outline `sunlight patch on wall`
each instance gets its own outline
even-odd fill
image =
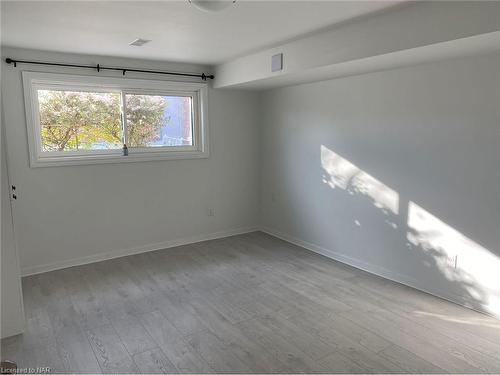
[[[443,297],[450,293],[455,295],[450,298],[475,308],[500,316],[500,257],[458,231],[412,201],[402,201],[398,193],[348,160],[321,144],[321,164],[323,171],[322,182],[333,189],[339,189],[352,196],[361,195],[370,198],[371,203],[387,215],[385,222],[403,238],[400,250],[408,248],[415,252],[416,260],[430,268],[431,274],[442,275],[449,285],[436,285],[437,290],[441,290]],[[356,218],[353,223],[359,228],[363,227],[361,218]],[[408,217],[405,209],[399,214],[400,208],[408,208]]]
[[[468,313],[465,317],[446,314],[442,314],[434,313],[426,311],[413,311],[412,314],[421,317],[428,319],[441,320],[453,323],[457,323],[463,325],[479,326],[490,327],[494,329],[500,329],[500,321],[497,323],[485,315],[485,317],[472,316]]]
[[[424,209],[413,202],[409,202],[408,213],[408,241],[414,245],[419,247],[433,256],[441,272],[451,281],[459,282],[469,293],[475,299],[482,300],[487,296],[487,304],[490,311],[500,312],[500,258],[488,250],[445,223]]]
[[[339,188],[346,191],[351,194],[363,194],[368,196],[373,199],[374,205],[379,208],[388,210],[397,215],[399,206],[399,196],[397,192],[387,186],[346,159],[337,154],[325,146],[321,145],[321,163],[324,170],[328,175],[324,176],[323,182],[333,188]]]

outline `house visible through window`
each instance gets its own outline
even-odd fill
[[[24,72],[24,78],[30,151],[32,166],[67,164],[84,164],[90,162],[130,161],[156,159],[204,157],[208,156],[206,109],[206,85],[187,82],[174,82],[58,75],[46,73],[32,73]],[[125,144],[128,149],[128,156],[124,157],[122,149]]]
[[[132,147],[160,147],[193,146],[192,127],[192,97],[150,95],[126,94],[126,121],[128,131],[126,135],[128,137],[125,143]]]

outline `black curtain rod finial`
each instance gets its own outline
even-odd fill
[[[5,61],[8,64],[13,64],[15,68],[16,66],[17,68],[17,62],[13,60],[10,58],[6,58]]]
[[[201,74],[201,79],[205,81],[208,79],[213,79],[215,78],[214,75],[207,75],[204,73]]]

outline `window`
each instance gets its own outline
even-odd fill
[[[37,92],[39,121],[40,125],[41,153],[52,154],[58,152],[71,152],[102,149],[106,150],[121,149],[123,145],[121,118],[120,93],[114,92],[89,92],[79,91],[38,89]]]
[[[47,166],[164,159],[197,158],[208,156],[208,138],[206,108],[207,86],[203,83],[157,81],[122,78],[113,78],[42,73],[24,72],[23,74],[31,166]],[[124,152],[124,144],[127,148],[127,153]]]
[[[170,96],[135,94],[125,94],[126,121],[128,130],[126,143],[132,147],[170,147],[193,146],[192,121],[192,98],[188,96]]]

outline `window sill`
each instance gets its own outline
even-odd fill
[[[188,159],[200,159],[209,157],[208,151],[170,151],[158,153],[160,152],[130,153],[127,157],[120,154],[83,155],[59,156],[55,157],[45,156],[40,157],[31,160],[30,168],[46,167],[67,166],[80,165],[129,163],[133,162],[154,161],[179,160]]]

